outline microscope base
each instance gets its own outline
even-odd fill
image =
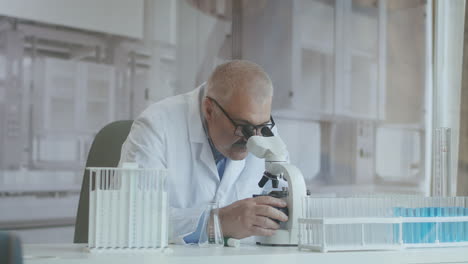
[[[260,245],[269,246],[297,246],[298,244],[297,234],[295,238],[295,236],[291,236],[291,234],[289,230],[277,230],[275,235],[268,237],[264,236],[260,236],[256,237],[256,244]]]

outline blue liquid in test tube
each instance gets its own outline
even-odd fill
[[[402,232],[403,242],[405,243],[409,243],[409,233],[410,235],[409,228],[409,223],[404,223],[402,226]],[[407,217],[407,208],[401,208],[401,213],[400,211],[402,218]]]
[[[414,223],[413,226],[414,226],[413,231],[414,232],[413,239],[413,243],[421,243],[423,239],[422,224],[424,223]],[[416,217],[420,217],[420,208],[415,208],[411,211],[413,211],[413,215]]]
[[[399,243],[401,238],[399,236],[399,224],[394,224],[393,227],[393,233],[394,243]],[[393,216],[396,217],[400,217],[401,215],[401,208],[397,207],[394,207],[393,210]]]
[[[446,242],[446,236],[447,232],[446,231],[447,227],[446,223],[440,223],[439,240],[441,242]],[[437,216],[444,217],[446,214],[446,209],[442,207],[440,207],[439,210],[439,215]]]
[[[416,229],[417,223],[411,223],[410,226],[410,243],[415,243],[417,235],[416,233]],[[408,217],[413,217],[415,216],[413,208],[408,208]]]
[[[439,240],[439,242],[442,242],[443,238],[442,240],[442,223],[440,223],[439,222],[438,227],[436,231],[437,231],[438,235],[436,234],[435,233],[435,238]],[[434,207],[435,213],[435,217],[439,217],[442,216],[441,207],[436,207],[435,209]],[[436,222],[436,226],[437,228],[437,224]]]
[[[436,229],[436,224],[434,223],[429,223],[429,238],[428,243],[435,243],[436,236],[436,232],[435,227]],[[435,217],[436,215],[436,208],[432,207],[428,208],[428,216],[431,217]]]
[[[462,222],[457,222],[457,242],[462,242],[464,239],[464,223]],[[459,216],[463,216],[464,214],[464,208],[462,207],[457,207],[456,210],[456,215]]]
[[[464,241],[468,241],[468,221],[466,221],[462,224],[464,225]],[[468,208],[464,208],[464,216],[468,216]]]
[[[430,231],[429,226],[431,224],[427,223],[421,223],[421,243],[428,243]],[[428,215],[428,208],[419,208],[420,214],[419,212],[420,217],[427,217]]]
[[[453,222],[448,222],[446,225],[446,242],[453,242],[454,240],[454,232],[455,228],[454,227],[453,228],[454,224]],[[453,216],[453,208],[451,207],[446,207],[446,212],[445,216]]]
[[[449,234],[449,242],[458,242],[459,240],[459,234],[458,223],[456,222],[451,222],[449,226],[450,227]],[[458,207],[450,207],[449,210],[449,216],[453,217],[457,216]]]

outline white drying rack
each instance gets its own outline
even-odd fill
[[[168,246],[168,195],[166,190],[167,170],[161,169],[115,168],[87,168],[90,177],[89,196],[89,216],[88,247],[91,252],[133,250],[160,250]]]

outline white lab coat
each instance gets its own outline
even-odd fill
[[[168,98],[153,104],[148,108],[134,121],[129,135],[122,147],[120,165],[124,162],[135,162],[144,168],[167,168],[170,174],[168,184],[171,211],[170,216],[171,233],[170,240],[174,243],[185,243],[183,237],[195,231],[202,212],[207,204],[215,199],[219,202],[220,207],[226,206],[238,200],[251,197],[255,194],[260,194],[263,190],[258,187],[258,183],[264,172],[264,160],[250,154],[243,160],[236,161],[228,159],[223,177],[220,181],[216,166],[211,149],[202,125],[200,104],[203,93],[203,85],[193,91],[188,93]]]

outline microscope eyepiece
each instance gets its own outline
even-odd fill
[[[269,128],[265,126],[265,128],[264,126],[261,130],[262,135],[265,137],[270,137],[274,136],[274,135],[270,128]]]
[[[250,129],[246,126],[243,126],[242,128],[242,132],[245,138],[248,139],[252,136],[254,135],[252,129]]]

